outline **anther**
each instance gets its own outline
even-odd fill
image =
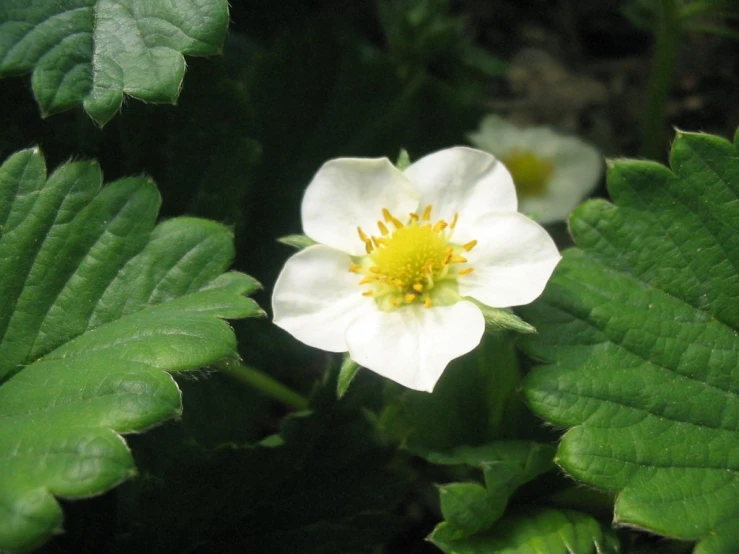
[[[464,250],[468,252],[470,251],[477,245],[478,241],[477,240],[473,240],[463,245]]]
[[[361,281],[360,279],[359,285],[362,285],[367,284],[372,282],[374,280],[370,277],[364,277]]]
[[[372,241],[368,239],[365,242],[365,249],[367,253],[368,254],[370,254],[373,250],[373,248]]]
[[[368,290],[368,291],[361,292],[363,296],[368,297],[372,296],[374,294],[372,290]]]
[[[420,283],[416,283],[411,287],[419,293],[423,291],[423,285]]]
[[[416,295],[411,293],[408,293],[404,295],[405,302],[410,304],[411,303],[416,299]]]
[[[440,220],[434,225],[433,229],[435,232],[439,232],[446,228],[448,225],[444,220]]]
[[[426,296],[424,302],[424,307],[426,308],[430,308],[432,304],[432,301],[430,296]]]
[[[399,287],[403,287],[404,283],[401,279],[396,279],[394,282],[395,286]]]
[[[368,237],[358,225],[357,230],[358,234],[361,240],[366,244],[368,240]]]
[[[361,273],[361,266],[357,264],[351,264],[349,267],[348,271],[350,272],[357,273]]]
[[[409,214],[409,215],[412,221],[416,222],[419,220],[419,216],[417,213],[413,212]]]
[[[466,275],[472,273],[474,270],[475,269],[470,267],[460,270],[458,273],[458,275]]]
[[[453,229],[454,229],[457,223],[459,215],[458,213],[455,213],[453,217],[453,219],[449,226]]]
[[[384,236],[388,235],[389,232],[387,228],[383,222],[382,221],[378,221],[377,223],[378,227],[379,228],[382,235]]]
[[[381,271],[381,269],[379,267],[375,266],[371,266],[369,269],[370,272],[375,273],[380,273]]]
[[[426,221],[430,220],[432,206],[431,205],[427,205],[424,210],[422,214],[422,219]]]
[[[390,222],[393,216],[391,214],[388,209],[384,208],[382,210],[383,216],[386,222]]]
[[[460,256],[453,256],[450,261],[452,263],[465,263],[468,261],[467,258]]]

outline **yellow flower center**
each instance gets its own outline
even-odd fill
[[[348,270],[363,275],[359,285],[364,288],[362,295],[374,297],[380,309],[389,311],[405,305],[419,303],[427,307],[452,304],[461,298],[457,290],[457,278],[473,271],[462,254],[471,250],[478,243],[475,239],[461,246],[450,241],[458,219],[457,213],[449,224],[443,219],[431,224],[431,206],[427,206],[421,214],[411,213],[405,224],[383,208],[383,220],[378,221],[379,236],[370,236],[358,227],[359,238],[364,242],[367,255],[354,259]]]
[[[529,197],[541,195],[546,189],[553,171],[553,164],[548,160],[537,157],[534,153],[514,148],[501,158],[501,160],[511,174],[519,197]]]

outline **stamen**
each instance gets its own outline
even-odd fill
[[[366,244],[367,240],[368,242],[368,237],[358,225],[357,230],[358,234],[361,240]]]
[[[422,214],[422,219],[426,221],[430,220],[432,206],[431,205],[427,205],[424,210]]]
[[[416,299],[416,295],[411,293],[408,293],[404,295],[405,302],[410,304],[411,303]]]
[[[426,308],[430,308],[432,304],[432,302],[431,297],[427,295],[425,298],[424,303],[424,307]]]
[[[453,256],[450,261],[452,262],[450,263],[465,263],[468,261],[467,258],[460,256]]]
[[[474,270],[474,268],[470,267],[463,269],[458,272],[458,275],[467,275],[473,272]]]
[[[375,291],[369,290],[367,291],[362,292],[362,293],[363,296],[368,297],[373,296],[374,292]]]
[[[404,283],[401,279],[396,279],[394,282],[395,286],[400,287],[401,287],[405,284]]]
[[[370,272],[375,273],[380,273],[381,271],[381,269],[379,267],[375,266],[371,266],[369,269]]]
[[[361,266],[358,264],[351,264],[349,267],[348,271],[350,272],[357,273],[361,273]]]
[[[423,291],[423,285],[420,283],[416,283],[411,287],[419,293]]]
[[[434,225],[433,229],[435,232],[439,232],[446,228],[448,225],[444,220],[440,220]]]
[[[365,241],[365,249],[367,253],[368,254],[372,253],[373,249],[372,241],[368,239],[368,240]]]
[[[397,229],[404,227],[403,223],[392,215],[386,208],[383,208],[383,216],[386,222],[392,223]]]
[[[468,252],[470,251],[477,245],[478,241],[476,240],[472,240],[467,243],[463,245],[464,250]]]
[[[409,215],[412,221],[416,222],[419,220],[419,216],[417,213],[413,212],[409,214]]]
[[[373,282],[373,279],[370,277],[364,277],[361,281],[360,279],[359,285],[362,285],[367,284]]]
[[[457,223],[459,215],[458,213],[455,213],[452,221],[449,226],[453,229],[454,229]]]
[[[377,223],[378,227],[379,228],[382,235],[384,236],[388,235],[389,232],[387,228],[383,222],[382,221],[378,221]]]

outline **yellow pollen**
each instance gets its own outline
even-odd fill
[[[468,252],[470,251],[477,245],[478,241],[477,240],[473,240],[463,245],[463,249]]]
[[[382,209],[382,219],[377,221],[378,236],[368,236],[359,226],[356,231],[365,244],[367,255],[355,258],[348,271],[363,275],[358,285],[369,287],[361,293],[367,297],[371,296],[382,311],[391,311],[404,306],[417,303],[427,308],[436,305],[446,306],[460,300],[457,284],[458,277],[473,272],[473,267],[456,270],[453,264],[461,264],[469,262],[462,254],[472,249],[478,242],[473,240],[463,245],[452,242],[454,227],[459,219],[456,213],[450,224],[445,220],[431,221],[432,206],[427,204],[421,212],[411,212],[406,224],[397,219],[388,209]]]

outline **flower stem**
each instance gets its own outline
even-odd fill
[[[649,159],[657,160],[663,157],[666,150],[664,142],[664,128],[666,112],[666,105],[672,82],[676,57],[680,41],[681,27],[679,0],[660,0],[659,5],[659,18],[655,34],[655,44],[648,90],[647,106],[642,123],[641,136],[641,154]]]
[[[282,384],[268,375],[256,369],[240,364],[228,364],[222,367],[224,371],[240,381],[247,384],[256,389],[266,396],[278,401],[291,408],[298,410],[302,410],[307,408],[309,404],[308,399],[291,389]]]

